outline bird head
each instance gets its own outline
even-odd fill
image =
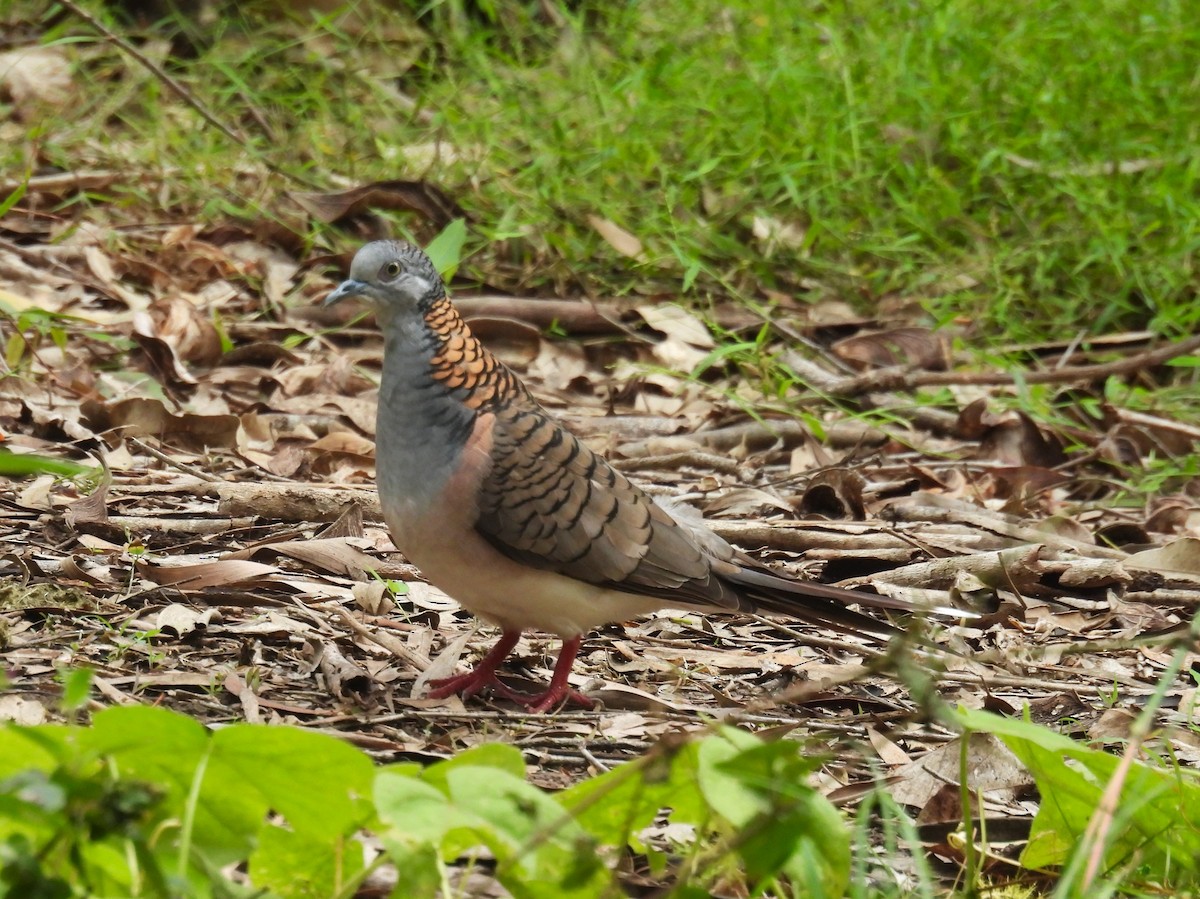
[[[325,298],[324,305],[331,305],[351,296],[361,296],[375,308],[376,312],[386,318],[425,311],[429,305],[444,294],[444,283],[429,257],[419,248],[406,242],[383,240],[368,243],[357,252],[352,262],[348,279],[344,281]]]

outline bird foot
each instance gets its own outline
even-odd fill
[[[429,697],[440,700],[457,693],[465,699],[487,688],[504,698],[524,706],[532,713],[545,712],[565,701],[593,709],[596,703],[568,686],[569,673],[577,654],[581,639],[578,635],[564,641],[550,684],[544,692],[535,695],[523,694],[502,683],[496,676],[496,669],[517,643],[521,632],[513,630],[503,632],[501,638],[488,654],[468,673],[451,677],[429,681]]]
[[[464,700],[489,687],[501,695],[511,698],[521,695],[502,683],[493,672],[475,670],[465,674],[428,681],[430,689],[427,695],[435,699],[443,699],[458,693]]]
[[[566,687],[557,687],[553,684],[544,692],[532,695],[520,692],[503,683],[494,673],[473,671],[462,675],[430,681],[428,696],[435,699],[443,699],[455,694],[468,698],[486,689],[503,698],[523,706],[532,713],[544,713],[565,701],[590,709],[595,707],[595,702],[577,691]]]
[[[542,693],[535,696],[527,696],[516,700],[524,705],[530,713],[542,713],[556,707],[565,700],[569,704],[575,704],[588,709],[596,708],[596,702],[577,691],[569,688],[557,688],[552,684],[550,688]]]

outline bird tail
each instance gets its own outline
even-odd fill
[[[900,599],[812,582],[782,578],[768,572],[734,564],[721,565],[720,576],[725,580],[739,587],[742,595],[752,600],[754,606],[744,611],[766,611],[829,626],[847,633],[865,632],[889,637],[900,633],[899,629],[884,621],[851,609],[850,605],[898,611],[913,612],[920,611],[911,603]]]

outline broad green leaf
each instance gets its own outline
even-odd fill
[[[364,868],[363,845],[356,840],[342,836],[332,839],[315,839],[310,836],[275,826],[266,826],[258,834],[258,845],[250,859],[249,873],[254,884],[288,899],[314,899],[339,895],[357,878]]]
[[[462,259],[462,251],[467,234],[465,221],[461,219],[454,219],[425,247],[425,251],[438,271],[448,281],[453,277]]]
[[[390,833],[408,846],[425,842],[439,847],[446,833],[459,828],[471,830],[485,823],[474,815],[456,807],[443,790],[417,777],[405,776],[389,771],[381,771],[376,775],[373,792],[377,817],[390,828]]]
[[[701,741],[697,782],[708,804],[733,827],[732,844],[745,863],[748,874],[761,881],[785,872],[803,886],[807,896],[841,896],[850,881],[850,831],[838,811],[806,782],[815,764],[801,755],[800,745],[786,741],[763,743],[751,735],[725,727],[719,733]]]
[[[657,750],[656,755],[647,759],[621,765],[601,775],[587,779],[557,795],[558,801],[571,812],[575,820],[601,844],[618,847],[629,845],[637,851],[646,849],[636,834],[652,823],[661,809],[669,808],[671,821],[701,826],[711,816],[696,786],[698,758],[698,743],[690,742],[674,751]]]
[[[421,776],[424,781],[437,787],[444,792],[448,792],[447,779],[454,770],[466,767],[492,768],[505,773],[523,782],[526,775],[526,767],[522,754],[516,747],[501,743],[485,743],[460,752],[449,758],[425,769]]]
[[[87,700],[92,686],[93,676],[91,669],[84,667],[65,669],[61,674],[63,689],[61,700],[61,706],[64,711],[74,711],[81,708]]]
[[[397,883],[391,895],[394,899],[445,899],[442,890],[443,882],[438,851],[433,845],[427,843],[413,844],[397,841],[386,831],[380,837],[397,871]]]
[[[6,450],[0,450],[0,476],[17,478],[35,475],[49,474],[59,477],[73,477],[97,470],[94,466],[89,466],[67,460],[30,453],[16,453]]]
[[[254,795],[263,813],[270,809],[283,815],[293,830],[316,838],[331,839],[353,832],[370,817],[369,797],[375,772],[370,758],[364,753],[336,737],[291,727],[241,724],[222,729],[214,734],[212,755],[201,797],[214,802],[234,791]]]
[[[94,716],[93,726],[85,731],[83,740],[92,751],[112,758],[120,776],[147,780],[164,788],[167,793],[167,803],[183,817],[195,778],[202,776],[200,797],[195,810],[192,838],[194,847],[206,855],[211,863],[217,866],[246,857],[253,847],[253,838],[264,822],[264,806],[239,779],[231,781],[228,775],[210,778],[208,768],[211,745],[209,733],[200,723],[186,716],[166,709],[144,706],[106,708]]]
[[[39,725],[34,727],[22,726],[6,723],[0,726],[0,780],[29,769],[48,771],[57,766],[69,753],[67,745],[80,729],[61,725]]]
[[[451,798],[458,807],[469,810],[490,825],[489,845],[499,862],[497,875],[503,885],[517,897],[593,897],[610,883],[610,877],[598,858],[593,841],[556,801],[523,779],[494,768],[462,767],[449,772],[447,779]]]
[[[422,844],[435,845],[442,858],[452,859],[486,845],[498,862],[497,877],[517,899],[563,896],[593,897],[610,884],[610,877],[598,860],[590,839],[557,802],[510,771],[514,749],[483,746],[433,766],[421,778],[385,771],[377,775],[374,792],[378,816],[389,827],[382,836],[396,864],[433,865],[433,856],[421,851]],[[424,866],[411,874],[417,889],[428,889],[435,882],[436,870]],[[471,755],[500,763],[495,766],[463,765],[460,758]]]
[[[1105,790],[1122,762],[1117,756],[1090,748],[1029,721],[1006,718],[978,710],[959,710],[957,714],[966,729],[996,734],[1032,773],[1042,797],[1021,862],[1028,867],[1065,866],[1075,852],[1091,850],[1081,840]],[[1195,886],[1200,880],[1200,785],[1192,771],[1164,770],[1136,762],[1123,774],[1123,785],[1105,853],[1106,866],[1111,870],[1134,862],[1166,884]]]

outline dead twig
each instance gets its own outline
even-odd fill
[[[999,372],[914,371],[910,366],[894,366],[878,369],[848,378],[826,379],[822,386],[822,391],[834,396],[847,397],[882,391],[911,390],[922,387],[955,385],[978,386],[1011,386],[1018,383],[1037,384],[1096,380],[1115,375],[1138,372],[1200,349],[1200,336],[1193,337],[1112,362],[1067,367],[1038,371],[1022,371],[1018,374]]]
[[[316,183],[300,175],[282,170],[269,158],[258,150],[246,136],[235,130],[217,117],[185,87],[134,45],[114,32],[93,15],[72,0],[62,0],[62,5],[88,24],[106,39],[135,60],[207,122],[255,157],[272,171],[311,187],[317,187]]]

